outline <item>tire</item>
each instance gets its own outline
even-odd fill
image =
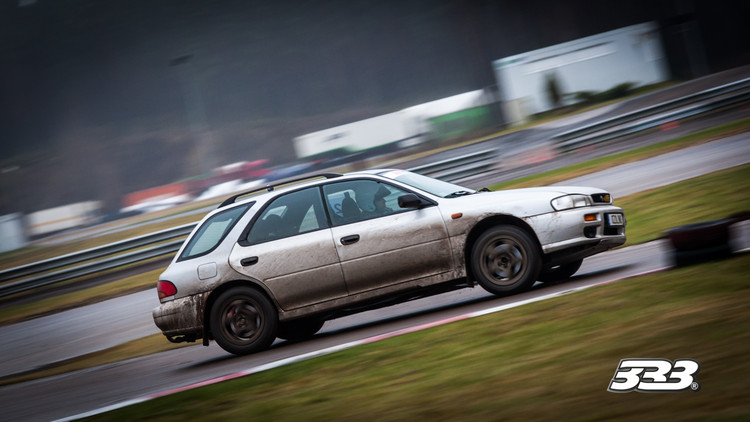
[[[267,349],[275,339],[278,326],[278,317],[276,309],[267,297],[258,290],[245,286],[232,288],[222,293],[217,299],[210,312],[210,325],[213,336],[219,346],[231,353],[238,355],[245,355]]]
[[[538,277],[538,281],[543,282],[551,282],[565,280],[569,278],[578,271],[582,264],[583,258],[575,261],[564,264],[541,271]]]
[[[314,336],[322,327],[325,321],[321,319],[313,318],[305,319],[281,323],[279,324],[279,328],[277,333],[277,337],[284,340],[293,341],[300,341],[308,339]]]
[[[483,288],[491,293],[502,296],[523,291],[531,287],[537,279],[541,266],[541,257],[534,241],[525,231],[515,226],[504,225],[490,228],[481,235],[473,245],[470,260],[471,269],[477,281]]]

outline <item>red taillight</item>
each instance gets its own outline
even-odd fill
[[[162,299],[176,294],[177,290],[174,284],[169,281],[159,280],[157,284],[157,288],[159,299]]]

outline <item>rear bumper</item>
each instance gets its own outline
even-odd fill
[[[205,303],[208,293],[203,293],[186,297],[163,303],[152,311],[153,318],[156,325],[162,332],[166,336],[170,337],[186,335],[190,336],[194,335],[200,338],[203,332]]]

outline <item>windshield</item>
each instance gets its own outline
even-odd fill
[[[247,209],[251,207],[253,202],[245,205],[234,207],[225,211],[216,214],[204,222],[188,243],[180,257],[179,260],[184,260],[207,254],[217,247]]]
[[[399,170],[393,170],[379,174],[382,176],[401,182],[418,189],[436,196],[443,198],[449,198],[476,193],[477,191],[454,184],[407,171]]]

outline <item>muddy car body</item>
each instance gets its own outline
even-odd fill
[[[331,174],[257,192],[235,195],[205,217],[188,238],[157,284],[161,305],[153,310],[154,321],[171,342],[215,339],[222,348],[239,355],[266,349],[276,337],[295,340],[313,336],[326,320],[361,311],[478,284],[494,294],[505,295],[528,289],[534,282],[565,278],[576,272],[583,258],[625,243],[625,221],[623,209],[613,206],[610,194],[600,189],[585,187],[549,187],[488,192],[476,191],[401,170],[373,170],[343,175]]]

